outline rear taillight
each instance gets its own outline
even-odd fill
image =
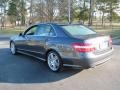
[[[91,52],[95,50],[95,48],[92,44],[84,43],[73,43],[72,46],[75,51],[80,52],[84,52],[82,53],[87,52]]]

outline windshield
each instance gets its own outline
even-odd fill
[[[67,31],[69,33],[74,36],[85,35],[92,34],[96,34],[96,32],[91,30],[91,29],[88,28],[84,26],[80,25],[72,25],[70,26],[62,26],[66,32]]]

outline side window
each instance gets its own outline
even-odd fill
[[[51,29],[49,35],[50,36],[56,36],[54,29],[51,27]]]
[[[30,27],[25,33],[25,35],[34,35],[38,27],[37,25]]]
[[[40,25],[38,29],[37,30],[36,35],[45,36],[55,36],[55,34],[51,26],[49,25]]]

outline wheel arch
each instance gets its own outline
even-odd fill
[[[56,50],[52,48],[51,48],[47,50],[45,54],[45,58],[47,61],[47,56],[49,52],[53,51],[57,53],[59,55],[60,59],[61,57],[60,53]]]
[[[15,41],[11,40],[10,39],[10,43]]]
[[[9,43],[11,46],[12,41],[14,44],[14,41],[12,40],[11,39]]]
[[[15,45],[15,41],[14,40],[10,40],[9,44],[11,45],[11,43],[14,43]]]

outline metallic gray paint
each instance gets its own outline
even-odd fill
[[[16,46],[18,51],[23,53],[25,51],[26,51],[29,53],[27,54],[35,57],[35,54],[42,54],[40,55],[44,57],[40,57],[36,55],[36,57],[39,57],[39,59],[46,60],[46,55],[48,51],[53,50],[54,50],[59,54],[63,61],[63,65],[70,66],[78,66],[82,67],[80,66],[86,67],[87,65],[87,67],[92,65],[93,63],[97,63],[97,61],[100,61],[101,59],[105,59],[107,55],[108,59],[111,56],[113,49],[111,49],[100,55],[94,55],[91,59],[91,53],[81,53],[75,52],[71,46],[72,43],[75,42],[79,42],[79,43],[83,42],[87,39],[95,38],[97,37],[101,37],[104,35],[94,34],[96,35],[91,35],[76,37],[72,37],[64,32],[63,30],[60,30],[59,26],[55,24],[48,24],[50,25],[54,28],[56,35],[57,36],[51,37],[44,37],[37,35],[22,36],[18,36],[10,37],[12,38],[9,40],[14,42]],[[30,54],[33,53],[34,53],[34,55]],[[95,61],[96,61],[96,62],[92,62]],[[24,53],[25,54],[27,52]],[[101,58],[102,57],[104,58]]]

